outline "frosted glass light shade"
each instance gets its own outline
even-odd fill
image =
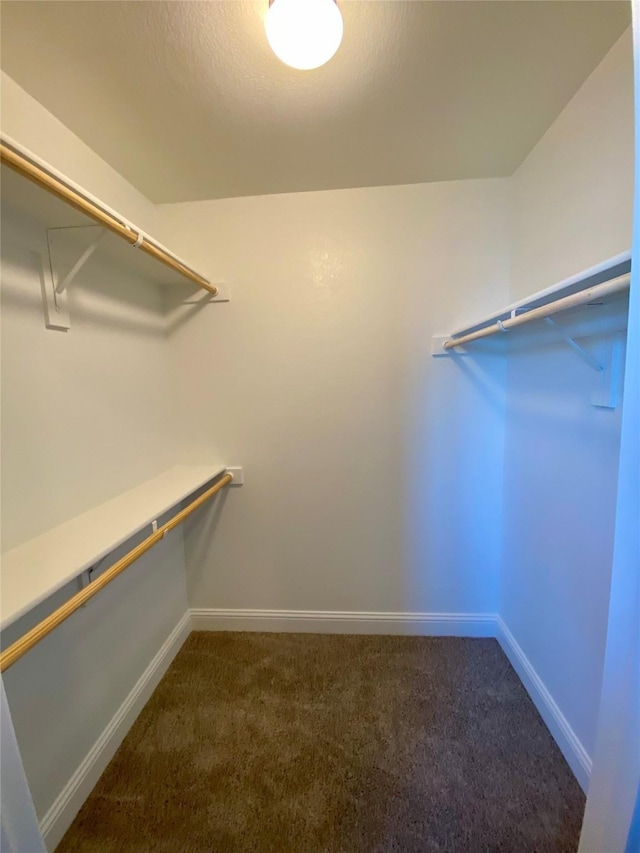
[[[343,33],[343,24],[342,17],[335,0],[273,0],[266,15],[265,26],[268,41],[275,54],[286,64],[296,69],[305,70],[316,68],[326,63],[336,52],[341,42]]]

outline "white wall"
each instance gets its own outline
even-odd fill
[[[64,125],[4,72],[0,70],[0,84],[2,95],[2,131],[59,170],[136,224],[155,235],[156,208],[152,203]]]
[[[171,375],[162,317],[162,301],[158,288],[140,284],[134,276],[115,275],[99,256],[94,256],[69,289],[71,328],[68,332],[45,329],[41,288],[41,260],[47,257],[44,228],[32,228],[3,207],[2,250],[2,437],[2,548],[3,552],[175,465],[175,426],[171,396],[166,377]]]
[[[45,231],[4,210],[2,226],[2,547],[6,550],[171,467],[178,460],[168,349],[162,321],[163,302],[158,289],[112,271],[97,253],[74,283],[70,296],[72,324],[69,332],[45,330],[41,293],[40,254],[46,251]],[[5,673],[5,687],[38,817],[43,817],[187,609],[181,534],[177,532]],[[2,129],[144,226],[152,225],[155,211],[144,198],[4,75]],[[74,584],[8,629],[2,640],[9,642],[76,589]]]
[[[25,540],[157,474],[175,462],[175,422],[168,378],[170,374],[162,314],[163,300],[159,288],[140,285],[135,276],[115,275],[108,261],[98,250],[70,290],[73,329],[68,332],[45,331],[40,286],[41,255],[47,256],[45,228],[14,214],[4,206],[3,231],[3,415],[2,428],[3,456],[2,551],[6,551]],[[2,79],[2,129],[143,227],[151,227],[155,220],[155,207],[3,72]]]
[[[504,542],[500,614],[588,754],[593,753],[605,648],[614,530],[621,412],[594,408],[589,404],[596,374],[566,346],[561,344],[511,354],[508,359],[504,497]],[[633,164],[633,87],[631,38],[626,32],[512,178],[512,298],[520,298],[631,247]],[[606,336],[585,341],[585,346],[597,355],[607,343]]]
[[[633,203],[634,133],[632,43],[629,28],[608,53],[513,176],[511,183],[513,202],[511,222],[512,241],[511,296],[513,302],[630,248]]]
[[[500,528],[503,396],[503,363],[489,358],[437,365],[430,355],[430,335],[450,329],[463,311],[481,312],[488,295],[499,302],[507,300],[507,181],[495,180],[296,194],[166,206],[160,209],[163,225],[179,249],[233,287],[233,300],[224,311],[210,306],[172,336],[173,356],[180,375],[182,430],[191,453],[240,461],[247,469],[247,485],[227,495],[223,521],[211,536],[214,522],[187,527],[186,546],[190,605],[199,608],[335,611],[483,613],[496,611]]]

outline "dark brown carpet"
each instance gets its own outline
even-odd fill
[[[288,851],[292,853],[372,853],[376,851],[467,853],[540,853],[576,851],[585,797],[495,639],[476,639],[228,633],[193,633],[181,650],[58,848],[58,853],[220,853],[229,851]]]

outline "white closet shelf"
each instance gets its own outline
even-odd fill
[[[14,212],[47,229],[91,229],[95,235],[105,231],[98,250],[117,269],[128,270],[155,284],[193,284],[210,292],[212,297],[217,296],[217,288],[210,280],[130,221],[14,140],[3,134],[0,138],[0,148],[3,216]],[[72,239],[74,234],[68,233],[65,239]],[[75,242],[82,242],[78,235]]]
[[[477,321],[462,327],[446,336],[435,336],[432,341],[432,356],[450,355],[452,349],[476,338],[484,338],[500,331],[506,332],[510,325],[517,326],[529,320],[544,320],[545,307],[549,308],[549,316],[559,309],[580,308],[584,301],[592,296],[598,305],[618,299],[628,287],[631,264],[631,252],[625,252],[505,307]]]
[[[2,592],[0,606],[0,629],[4,629],[96,563],[123,543],[206,484],[227,470],[225,465],[178,466],[60,525],[4,554],[1,569]]]

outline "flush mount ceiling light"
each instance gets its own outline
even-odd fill
[[[271,0],[265,21],[266,35],[272,50],[286,64],[299,70],[310,70],[325,64],[336,52],[341,43],[343,32],[343,24],[342,17],[335,0]]]

